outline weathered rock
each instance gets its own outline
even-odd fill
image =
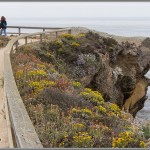
[[[123,104],[123,109],[127,111],[132,112],[132,114],[136,114],[136,113],[140,107],[141,109],[143,105],[143,103],[141,102],[145,101],[146,96],[145,98],[145,96],[147,88],[147,79],[143,78],[144,79],[141,79],[136,83],[135,88],[134,88],[132,93],[130,97],[127,99],[126,100],[124,106]],[[140,106],[135,104],[139,103],[140,105]]]
[[[142,40],[144,41],[140,44],[145,47],[150,48],[150,38],[146,38],[145,40]]]
[[[102,93],[105,100],[118,104],[121,108],[127,104],[127,100],[129,106],[126,107],[127,110],[135,116],[138,110],[142,109],[145,99],[146,101],[146,96],[145,96],[147,88],[149,84],[149,81],[145,79],[144,75],[147,73],[150,68],[150,47],[145,47],[145,43],[137,47],[134,43],[125,42],[120,44],[115,40],[107,35],[107,37],[99,36],[98,33],[89,32],[85,29],[86,36],[80,40],[81,48],[76,51],[75,54],[77,58],[72,62],[68,62],[69,69],[69,73],[72,77],[78,81],[82,82],[85,87],[89,87]],[[136,90],[137,86],[139,85],[139,81],[143,81],[143,79],[145,84],[143,84],[143,91],[141,95],[136,97],[133,104],[133,95],[140,94]],[[67,58],[62,58],[66,61],[67,61]],[[75,28],[74,31],[75,33]]]

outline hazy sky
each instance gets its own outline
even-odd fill
[[[0,2],[0,16],[4,15],[7,19],[9,18],[13,18],[20,17],[18,18],[43,17],[52,17],[56,18],[61,17],[77,17],[75,18],[84,17],[134,17],[150,17],[150,2]]]

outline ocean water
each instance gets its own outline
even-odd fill
[[[147,95],[148,99],[145,101],[143,109],[142,109],[137,113],[136,118],[140,120],[141,121],[150,121],[150,87],[148,87]],[[150,70],[145,76],[149,78],[150,78]]]
[[[7,21],[8,25],[13,26],[29,26],[48,27],[85,27],[91,29],[98,30],[96,31],[106,32],[110,34],[112,34],[124,36],[143,36],[150,37],[150,18],[79,18],[40,18],[36,17],[38,18],[8,18]],[[31,32],[35,32],[40,30],[35,30],[31,29],[25,30],[24,28],[24,31]],[[16,29],[8,29],[8,32],[13,30],[14,31]]]
[[[135,36],[139,36],[150,37],[150,18],[79,18],[40,18],[36,17],[38,18],[7,18],[7,22],[9,26],[23,26],[42,27],[84,27],[95,30],[103,32],[108,32],[106,33],[122,36],[129,36],[131,37]],[[150,120],[150,88],[149,86],[147,94],[148,98],[146,101],[143,109],[137,113],[137,118],[143,119],[146,120]],[[30,32],[28,33],[34,32],[38,32],[42,30],[24,29],[22,29],[22,32]],[[8,32],[17,32],[17,29],[7,29]],[[148,76],[150,79],[150,70],[147,74],[147,78]]]

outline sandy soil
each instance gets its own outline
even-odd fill
[[[3,80],[4,76],[3,78],[4,63],[4,50],[2,47],[0,50],[0,148],[6,148],[10,145],[8,145],[8,140],[7,125],[6,117],[5,108],[4,94],[3,89],[4,91],[3,86]]]

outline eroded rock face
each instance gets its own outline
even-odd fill
[[[150,48],[150,38],[146,38],[145,40],[142,40],[144,41],[140,44],[145,47]]]
[[[132,44],[126,43],[125,45],[123,44],[122,50],[117,54],[116,55],[116,60],[112,63],[105,63],[107,69],[101,73],[98,73],[96,80],[95,79],[99,91],[101,91],[107,95],[106,100],[108,96],[111,100],[108,100],[116,103],[120,106],[124,105],[125,107],[126,105],[126,111],[128,111],[134,115],[135,116],[138,110],[142,109],[145,101],[146,99],[146,93],[149,81],[144,76],[148,71],[150,67],[150,49],[142,46],[138,47]],[[102,73],[104,75],[104,73],[106,77],[105,81],[102,77]]]
[[[134,115],[136,111],[136,110],[140,108],[137,104],[137,106],[135,105],[138,101],[139,103],[139,105],[142,106],[142,103],[141,103],[145,98],[146,90],[147,86],[147,82],[145,78],[141,79],[136,83],[136,84],[135,88],[134,88],[132,93],[130,97],[127,99],[126,100],[124,106],[123,104],[123,108],[125,111],[129,111],[133,113]]]
[[[77,58],[74,62],[70,64],[71,67],[70,74],[72,74],[74,79],[76,79],[83,83],[87,87],[89,87],[102,93],[105,100],[110,102],[117,103],[121,107],[126,106],[126,111],[128,111],[134,115],[143,107],[144,102],[147,98],[145,96],[149,81],[145,80],[144,76],[148,71],[150,67],[150,48],[143,45],[141,45],[138,47],[134,44],[127,42],[120,44],[117,43],[114,39],[110,38],[106,38],[98,36],[98,34],[94,33],[88,33],[87,38],[82,41],[86,43],[82,45],[86,52],[81,51]],[[135,97],[135,101],[133,95],[139,94],[141,92],[140,96]],[[142,82],[143,86],[139,87],[139,82]],[[137,91],[137,86],[139,88]],[[87,64],[87,60],[89,61]],[[142,88],[141,90],[140,92],[140,88]],[[128,107],[127,105],[128,100]]]

